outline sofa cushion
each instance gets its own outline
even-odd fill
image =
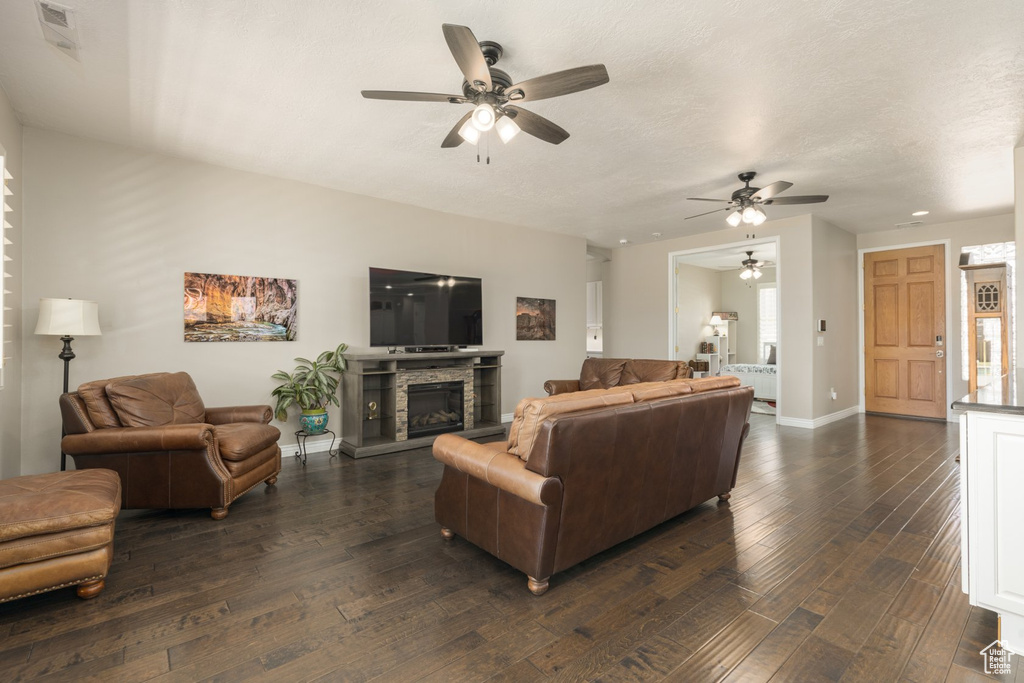
[[[580,375],[580,391],[595,389],[605,389],[619,385],[623,369],[626,363],[625,359],[588,358],[584,361]]]
[[[277,442],[280,437],[280,431],[275,427],[269,425],[254,423],[232,423],[214,426],[214,434],[218,442],[220,455],[224,460],[237,461],[245,460]]]
[[[544,398],[524,398],[517,406],[509,433],[508,452],[515,454],[523,460],[528,461],[537,434],[544,420],[554,415],[576,412],[605,406],[622,405],[633,403],[633,394],[628,391],[616,391],[590,390],[556,395]]]
[[[87,469],[17,477],[0,481],[0,543],[22,538],[56,533],[111,523],[119,512],[121,500],[120,479],[115,471],[103,469]]]
[[[202,423],[205,418],[205,407],[191,378],[186,372],[173,373],[158,373],[113,381],[106,386],[106,394],[122,425],[128,427],[162,426],[172,424]]]
[[[623,385],[650,382],[661,382],[676,379],[678,371],[678,361],[662,360],[643,360],[629,359],[624,366],[618,384]]]
[[[741,385],[740,378],[728,375],[716,376],[683,380],[690,385],[694,393],[698,393],[718,389],[737,387]]]
[[[690,394],[694,393],[694,389],[687,379],[658,382],[652,382],[628,385],[624,388],[631,391],[634,399],[637,403]]]

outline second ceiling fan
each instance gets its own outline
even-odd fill
[[[741,222],[757,226],[763,223],[767,218],[761,206],[806,204],[826,202],[828,195],[814,195],[779,197],[777,195],[789,189],[794,184],[784,181],[778,181],[763,188],[751,187],[750,183],[757,174],[753,170],[738,174],[739,181],[744,182],[745,186],[733,192],[731,199],[687,198],[692,201],[721,202],[729,206],[687,217],[686,220],[722,211],[734,210],[725,220],[733,227],[739,226]]]
[[[556,97],[596,87],[610,81],[605,66],[600,64],[569,69],[514,83],[507,73],[493,67],[503,54],[502,45],[489,41],[479,42],[468,27],[443,23],[442,29],[449,48],[464,77],[461,95],[399,91],[364,90],[361,94],[370,99],[471,104],[476,106],[458,121],[442,142],[442,148],[455,147],[466,141],[475,144],[484,133],[494,128],[503,142],[507,142],[521,130],[550,144],[559,144],[569,137],[569,133],[553,122],[520,107],[516,103]]]

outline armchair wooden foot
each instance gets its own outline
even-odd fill
[[[228,514],[228,510],[227,506],[222,508],[211,508],[211,517],[215,520],[221,520],[225,518]]]
[[[265,480],[265,484],[269,486],[276,484],[277,479],[277,475],[275,475]]]
[[[97,597],[106,585],[104,579],[99,579],[82,583],[77,586],[77,594],[80,599],[89,599]]]
[[[731,497],[731,493],[723,493],[718,496],[720,502],[727,502]]]
[[[451,530],[447,528],[441,527],[441,533],[442,537],[446,540],[451,540],[455,537],[455,533]]]
[[[528,588],[533,594],[538,596],[543,594],[549,589],[549,577],[542,580],[538,580],[533,577],[528,576]]]

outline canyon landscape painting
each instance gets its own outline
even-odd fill
[[[516,340],[555,340],[555,300],[521,297],[517,297],[516,314]]]
[[[296,337],[297,290],[296,280],[186,272],[184,276],[184,341],[189,342],[248,341],[294,341]]]

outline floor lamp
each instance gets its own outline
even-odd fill
[[[64,362],[63,385],[63,392],[68,393],[70,361],[76,357],[70,344],[76,336],[95,336],[101,334],[98,318],[98,306],[96,302],[72,299],[61,299],[41,298],[39,313],[35,334],[59,336],[64,346],[58,357]],[[66,455],[61,449],[60,462],[61,471],[66,470]],[[62,426],[62,439],[66,435]]]

